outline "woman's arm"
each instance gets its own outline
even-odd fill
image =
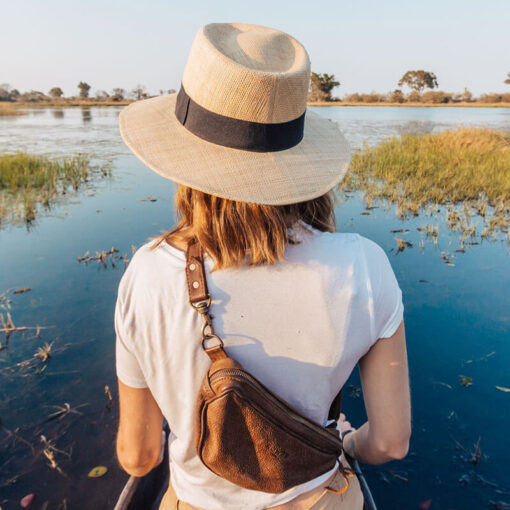
[[[119,427],[117,437],[117,456],[120,464],[127,473],[134,476],[143,476],[158,464],[161,449],[162,429],[163,416],[160,409],[148,388],[138,389],[127,386],[119,380],[119,392],[120,414]]]
[[[348,454],[362,462],[373,464],[378,464],[397,459],[401,459],[407,455],[411,430],[410,392],[404,326],[403,321],[392,337],[379,339],[368,352],[359,362],[361,379],[365,404],[368,420],[363,426],[346,436],[344,443],[344,449]]]

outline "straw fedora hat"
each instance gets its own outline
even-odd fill
[[[184,72],[179,93],[157,97],[133,103],[122,111],[119,118],[120,132],[126,144],[141,161],[161,176],[212,195],[234,200],[260,204],[281,205],[305,201],[318,197],[331,189],[342,179],[348,167],[349,151],[347,144],[337,125],[306,109],[311,70],[309,57],[305,49],[296,39],[278,30],[257,25],[234,23],[213,23],[201,27],[194,40]]]

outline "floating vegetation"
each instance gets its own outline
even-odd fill
[[[112,247],[109,251],[96,252],[93,256],[88,250],[84,255],[76,257],[79,263],[83,262],[87,265],[88,262],[95,261],[106,269],[108,266],[108,262],[110,262],[112,268],[116,268],[115,261],[118,260],[122,260],[125,266],[127,266],[130,260],[130,259],[126,253],[120,254],[117,248]],[[136,252],[136,246],[131,245],[132,255]]]
[[[37,351],[34,355],[34,357],[39,358],[43,364],[44,363],[47,362],[51,356],[52,347],[53,343],[44,342],[46,343],[41,347],[39,347]]]
[[[0,342],[0,351],[7,347],[9,343],[10,336],[15,332],[19,332],[31,330],[35,330],[36,334],[35,336],[39,338],[41,329],[47,329],[55,327],[53,326],[40,326],[38,325],[34,327],[26,326],[15,326],[11,315],[8,311],[5,316],[5,318],[3,313],[0,313],[0,332],[5,332],[5,346]]]
[[[113,403],[113,398],[110,389],[108,385],[105,385],[104,390],[104,394],[107,396],[108,400],[108,401],[105,407],[109,411],[111,410]]]
[[[31,290],[31,288],[30,287],[26,287],[24,288],[11,291],[14,293],[12,294],[19,294],[27,292]]]
[[[34,503],[36,499],[36,494],[35,496],[34,492],[23,497],[20,501],[20,506],[25,509],[30,508]]]
[[[70,343],[54,349],[53,342],[50,344],[46,343],[43,347],[39,347],[37,351],[32,358],[27,359],[5,367],[0,367],[0,375],[6,376],[10,376],[14,375],[18,372],[23,375],[27,369],[31,369],[35,375],[39,375],[43,373],[47,366],[47,362],[49,358],[60,352],[67,350],[70,346]]]
[[[412,248],[412,246],[413,246],[411,242],[398,238],[395,238],[397,242],[397,254],[403,251],[404,251],[405,248]]]
[[[8,223],[18,223],[23,222],[28,225],[34,221],[41,205],[47,211],[56,200],[79,190],[83,185],[90,184],[92,178],[104,178],[111,175],[111,169],[109,165],[99,166],[92,165],[88,157],[80,154],[72,157],[55,159],[44,156],[27,154],[20,152],[15,154],[0,154],[0,228]]]
[[[435,217],[443,211],[446,216],[446,223],[451,230],[459,233],[461,248],[466,244],[474,244],[469,240],[480,234],[481,239],[496,240],[503,234],[509,241],[510,215],[510,133],[484,129],[468,128],[434,134],[409,134],[387,140],[374,147],[365,147],[353,156],[350,171],[340,185],[342,191],[362,191],[365,204],[369,204],[378,199],[396,206],[397,213],[401,218],[416,216],[423,212]],[[439,231],[438,226],[427,225],[423,228],[427,236],[437,240]]]
[[[69,403],[64,403],[64,406],[50,406],[58,410],[47,417],[46,421],[50,421],[56,419],[61,419],[69,414],[84,415],[76,409],[89,405],[87,404],[82,404],[73,409]]]
[[[96,478],[104,476],[107,472],[108,468],[104,466],[96,466],[88,473],[88,477],[92,478]]]
[[[56,448],[55,442],[47,439],[44,435],[41,435],[40,438],[43,445],[43,449],[42,453],[46,458],[48,462],[48,466],[56,470],[59,474],[64,475],[63,471],[58,464],[55,458],[56,453],[63,455],[68,458],[71,458],[71,453]]]
[[[455,264],[450,259],[454,257],[447,252],[442,252],[441,254],[441,258],[444,260],[447,265],[451,266],[455,266]]]
[[[96,255],[90,255],[90,252],[88,251],[82,256],[77,257],[78,262],[84,262],[86,263],[90,261],[96,261],[99,263],[105,264],[108,259],[108,257],[113,258],[115,254],[119,252],[119,250],[113,247],[108,251],[96,252]]]
[[[472,379],[473,378],[462,375],[460,375],[459,378],[460,383],[465,387],[469,387],[472,386]]]
[[[347,388],[349,391],[349,396],[353,398],[359,398],[361,395],[361,388],[357,387],[359,386],[354,385],[350,384],[352,385],[348,385]]]

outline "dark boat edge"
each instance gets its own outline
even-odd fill
[[[113,510],[158,510],[164,494],[168,488],[169,478],[169,468],[168,449],[166,446],[166,441],[163,461],[160,464],[144,477],[138,477],[130,476],[122,491]],[[351,467],[358,479],[364,498],[364,503],[363,510],[378,510],[369,487],[358,462],[353,459],[350,462]],[[167,440],[169,431],[167,427],[165,429]]]

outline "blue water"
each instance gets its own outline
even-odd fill
[[[65,205],[55,207],[50,215],[40,215],[32,228],[10,227],[0,231],[0,292],[31,286],[31,292],[10,294],[12,319],[17,326],[54,326],[35,335],[35,330],[13,333],[8,348],[0,352],[0,506],[5,510],[19,508],[18,500],[29,492],[37,493],[37,510],[48,500],[48,509],[58,508],[65,499],[69,509],[110,509],[126,479],[114,457],[114,438],[117,421],[114,364],[113,312],[118,282],[124,270],[123,260],[108,261],[106,268],[96,262],[78,263],[77,256],[115,248],[130,258],[132,245],[138,246],[173,223],[172,200],[174,186],[147,169],[123,148],[116,127],[117,108],[92,109],[85,117],[80,109],[63,109],[63,118],[50,109],[12,120],[0,119],[0,150],[28,149],[45,153],[70,154],[79,151],[91,153],[98,160],[113,160],[113,179],[99,182],[93,192],[83,192]],[[510,321],[509,304],[510,268],[509,245],[500,241],[467,246],[466,253],[455,252],[460,246],[457,234],[448,231],[440,215],[400,221],[392,208],[379,207],[366,213],[360,195],[354,194],[336,209],[339,231],[356,231],[380,244],[388,254],[403,291],[410,366],[413,409],[413,435],[408,459],[382,466],[364,467],[380,509],[417,508],[420,503],[432,499],[432,509],[490,508],[490,502],[510,502],[510,479],[507,462],[510,445],[510,394],[497,390],[495,386],[510,387]],[[407,108],[323,108],[319,113],[339,120],[352,144],[370,143],[417,125],[443,129],[463,122],[504,128],[510,111],[501,109]],[[45,342],[53,342],[53,354],[41,375],[27,367],[7,368],[28,358]],[[364,418],[362,399],[350,396],[347,390],[343,408],[352,423],[360,426]],[[42,453],[41,433],[64,453],[55,452],[55,459],[65,475],[50,467]],[[47,417],[66,402],[81,412],[46,422]],[[416,229],[428,223],[440,226],[437,246]],[[104,478],[90,479],[86,474],[97,464],[110,468]],[[397,254],[395,236],[410,241],[414,245]],[[479,437],[481,457],[475,467],[469,458]],[[111,387],[114,403],[110,411],[104,385]],[[472,387],[463,387],[458,376],[472,377]],[[448,252],[455,266],[447,266],[440,253]],[[360,385],[356,371],[348,384]],[[6,303],[0,299],[0,313],[6,313]],[[410,232],[394,234],[390,230],[404,228]],[[142,201],[150,195],[158,201]]]

